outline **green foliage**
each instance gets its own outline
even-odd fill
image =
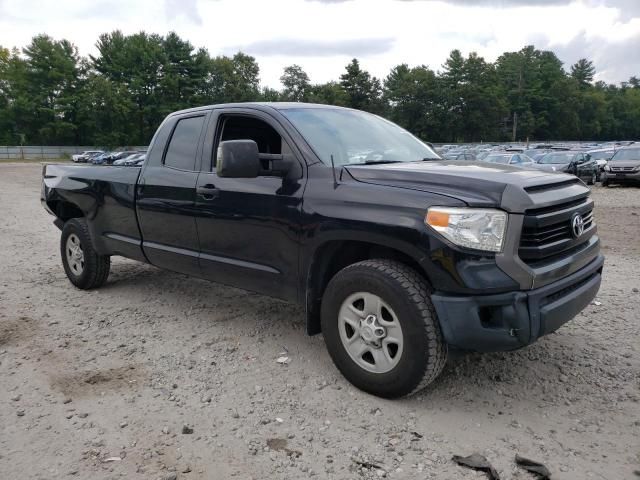
[[[361,69],[357,59],[353,59],[346,67],[346,71],[340,78],[340,84],[346,95],[346,106],[353,108],[379,113],[383,110],[383,104],[381,100],[382,94],[382,89],[380,81],[376,78],[371,76],[367,71]]]
[[[423,66],[411,68],[405,63],[392,69],[384,82],[385,90],[385,99],[390,108],[390,118],[397,123],[420,137],[427,139],[432,137],[436,131],[438,136],[443,133],[441,126],[446,117],[443,102],[442,83],[437,77],[434,72]]]
[[[582,58],[575,64],[571,68],[571,77],[575,79],[579,83],[581,87],[585,87],[590,84],[593,80],[596,72],[595,67],[592,62],[586,59]]]
[[[284,68],[284,72],[280,79],[281,82],[284,87],[282,94],[283,98],[289,101],[298,102],[305,102],[309,95],[311,87],[309,77],[299,65],[292,65]]]
[[[315,85],[300,65],[292,65],[285,68],[281,77],[282,91],[259,87],[259,67],[254,57],[239,52],[232,56],[211,57],[206,49],[198,49],[172,32],[164,36],[142,32],[126,35],[118,30],[98,36],[96,57],[82,58],[70,42],[38,34],[23,50],[0,48],[0,144],[71,144],[113,146],[147,144],[163,118],[170,112],[199,105],[253,101],[295,101],[346,106],[384,115],[422,138],[436,142],[471,141],[502,141],[510,139],[525,140],[640,139],[640,81],[636,75],[618,86],[594,81],[595,69],[591,61],[582,58],[566,72],[554,53],[528,46],[517,52],[506,52],[492,64],[473,52],[465,57],[459,50],[453,50],[438,73],[425,66],[396,65],[382,82],[363,68],[357,59],[351,60],[338,80]]]

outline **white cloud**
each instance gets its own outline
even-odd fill
[[[451,50],[457,48],[466,53],[476,51],[491,61],[505,51],[517,50],[535,40],[538,47],[557,49],[562,59],[570,63],[581,57],[593,58],[603,80],[614,82],[627,80],[630,72],[640,73],[640,59],[631,51],[625,56],[624,50],[640,50],[640,0],[353,0],[347,1],[325,0],[162,0],[100,0],[90,3],[80,0],[0,0],[0,45],[7,47],[27,45],[34,34],[46,33],[56,38],[67,38],[78,46],[82,55],[95,54],[95,42],[99,34],[118,29],[130,34],[142,30],[163,34],[173,30],[197,47],[206,47],[213,56],[243,48],[256,57],[260,65],[263,84],[278,88],[283,67],[297,62],[308,72],[313,82],[322,82],[338,78],[351,58],[356,55],[371,73],[383,79],[391,68],[399,63],[424,64],[438,70]],[[615,62],[609,57],[615,50]]]

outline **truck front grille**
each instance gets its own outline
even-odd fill
[[[533,264],[551,260],[555,257],[569,253],[587,241],[595,232],[595,223],[593,215],[593,201],[587,197],[558,204],[548,207],[526,210],[524,219],[519,248],[519,256],[526,264]],[[580,220],[582,224],[582,233],[578,234]],[[574,226],[574,222],[579,224]]]

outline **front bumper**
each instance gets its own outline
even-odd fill
[[[586,266],[566,277],[537,289],[526,291],[516,291],[493,295],[458,296],[436,293],[431,296],[436,309],[445,341],[452,347],[465,350],[480,351],[500,351],[517,349],[532,343],[541,337],[556,330],[575,316],[591,302],[599,290],[604,261],[604,257],[600,254]]]
[[[602,182],[615,183],[640,182],[640,172],[611,172],[603,171],[601,178]]]

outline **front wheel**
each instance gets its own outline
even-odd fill
[[[66,222],[62,230],[60,246],[62,262],[66,274],[71,283],[81,289],[89,289],[101,287],[107,280],[110,269],[110,257],[97,254],[93,246],[86,222],[83,218],[76,218]]]
[[[597,173],[595,172],[593,172],[590,179],[589,178],[588,185],[595,185],[595,184],[597,180]]]
[[[440,374],[446,362],[447,352],[435,311],[430,299],[426,282],[416,271],[399,262],[379,259],[362,261],[347,267],[336,274],[329,283],[323,296],[321,313],[322,329],[329,354],[339,370],[351,383],[362,390],[386,398],[394,398],[415,393],[428,385]]]

